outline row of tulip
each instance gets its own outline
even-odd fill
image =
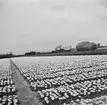
[[[1,62],[0,67],[0,105],[18,105],[19,103],[17,95],[17,91],[15,87],[15,85],[13,81],[13,77],[12,79],[13,74],[10,68],[9,67],[9,61],[5,60],[2,62],[2,60],[0,60],[0,64]]]
[[[0,105],[18,105],[19,103],[17,95],[11,95],[7,96],[5,95],[2,97],[0,97]]]
[[[43,100],[44,99],[47,104],[50,103],[48,104],[55,102],[55,101],[57,102],[62,100],[62,102],[65,102],[69,100],[67,99],[71,99],[72,101],[72,99],[78,102],[82,101],[80,100],[82,99],[93,98],[97,96],[100,96],[102,94],[107,94],[106,91],[107,93],[107,79],[102,78],[100,79],[94,80],[82,82],[80,84],[79,82],[74,84],[68,85],[64,86],[66,85],[62,85],[56,88],[44,89],[40,91],[37,91],[37,92],[40,96]]]
[[[83,81],[91,79],[99,78],[103,77],[106,78],[107,76],[107,69],[105,69],[105,65],[102,66],[104,66],[103,69],[99,69],[98,67],[95,68],[94,66],[94,71],[91,67],[89,70],[89,67],[87,71],[87,69],[83,69],[83,71],[86,71],[84,72],[79,72],[78,74],[78,72],[74,74],[71,75],[70,73],[73,71],[69,72],[69,71],[65,73],[64,74],[63,76],[59,76],[52,78],[48,79],[44,79],[43,81],[42,75],[41,77],[42,79],[38,79],[38,77],[36,77],[40,75],[38,75],[37,76],[33,74],[32,76],[32,72],[30,73],[28,72],[23,74],[26,80],[30,83],[32,87],[36,88],[38,90],[46,88],[57,87],[61,85],[65,85],[70,84],[68,85],[75,83],[73,82]],[[44,73],[44,77],[46,75],[48,75]],[[55,74],[53,73],[53,75],[57,75]],[[82,69],[80,70],[82,71]]]
[[[40,65],[39,63],[38,65],[38,61],[37,64],[30,64],[24,66],[24,68],[22,63],[22,67],[20,67],[22,74],[26,73],[24,74],[26,75],[24,76],[29,75],[28,72],[29,70],[29,72],[32,76],[36,75],[38,75],[34,77],[41,80],[42,79],[53,78],[57,77],[62,76],[68,73],[68,74],[72,74],[71,75],[76,73],[80,73],[84,72],[83,73],[87,71],[87,72],[89,71],[93,71],[91,70],[95,71],[97,68],[97,70],[106,69],[107,67],[107,62],[101,63],[103,62],[99,62],[99,61],[94,64],[95,65],[91,67],[89,66],[90,64],[93,60],[92,61],[88,60],[87,61],[83,61],[90,67],[85,66],[83,69],[83,66],[77,65],[74,63],[72,65],[72,62],[67,63],[69,64],[69,63],[73,66],[69,66],[66,68],[65,66],[62,70],[62,67],[61,69],[57,68],[57,67],[55,64],[53,68],[48,65],[50,64],[47,64],[47,67],[46,64],[44,65],[46,66],[45,68],[42,64],[43,64],[43,61]],[[82,62],[81,60],[77,62]],[[44,62],[44,63],[50,63],[48,62]],[[33,72],[30,71],[32,70]],[[55,63],[54,61],[53,63]],[[60,66],[60,63],[59,64]]]
[[[101,95],[107,94],[107,56],[95,56],[87,57],[85,56],[82,60],[80,59],[81,57],[77,59],[72,59],[67,57],[66,59],[60,58],[57,59],[56,57],[52,59],[53,58],[46,60],[48,59],[41,59],[36,61],[36,60],[33,61],[34,57],[32,60],[32,62],[28,63],[21,63],[20,65],[20,59],[14,60],[16,59],[13,60],[18,67],[22,75],[26,80],[29,84],[32,90],[38,93],[40,97],[39,97],[43,102],[44,104],[49,105],[68,105],[73,102],[80,103],[84,101],[82,100],[87,100],[87,99],[91,100]],[[25,62],[27,61],[22,61]]]

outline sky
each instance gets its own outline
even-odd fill
[[[107,45],[107,37],[106,39],[107,31],[107,0],[0,0],[0,53],[6,53],[10,52],[17,53],[23,53],[27,51],[50,51],[54,49],[58,45],[70,45],[73,47],[75,47],[77,43],[78,43],[82,41],[89,41],[97,43],[101,43],[101,45]]]

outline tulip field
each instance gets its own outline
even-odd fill
[[[9,60],[7,59],[2,59],[4,60],[0,60],[0,105],[19,105],[18,97],[16,93],[17,93],[17,91],[14,84],[12,76],[12,72],[10,68]]]
[[[28,57],[16,58],[12,58],[12,60],[19,69],[20,73],[27,82],[29,84],[30,88],[32,91],[37,93],[38,95],[39,100],[44,104],[42,105],[107,105],[107,56],[105,55],[99,55],[91,56],[93,55],[89,56],[61,56],[41,57]],[[6,77],[8,77],[12,81],[11,70],[7,72],[5,72]],[[13,89],[14,85],[12,84],[8,86],[11,86]],[[2,78],[4,79],[4,75]],[[1,71],[4,73],[2,70]],[[9,84],[11,83],[10,81]]]

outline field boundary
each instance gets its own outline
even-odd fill
[[[17,91],[18,89],[17,95],[18,93],[19,102],[20,100],[21,105],[42,105],[42,103],[38,100],[37,95],[35,92],[32,92],[29,86],[26,81],[21,74],[20,75],[19,69],[11,59],[10,58],[10,63],[11,69],[13,73],[13,80],[15,84]]]

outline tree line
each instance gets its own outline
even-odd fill
[[[39,56],[44,55],[44,56],[47,55],[45,56],[52,55],[87,55],[102,54],[107,54],[107,50],[106,49],[104,50],[96,50],[101,47],[102,49],[103,47],[104,46],[100,46],[100,43],[96,44],[97,43],[87,41],[83,41],[83,42],[78,43],[75,48],[70,47],[72,46],[67,46],[59,45],[55,47],[55,49],[49,52],[42,52],[30,51],[25,53],[21,55],[14,55],[11,51],[11,53],[4,54],[0,54],[0,58],[7,58],[14,57],[27,56],[31,56],[36,55],[38,56],[41,55]]]

